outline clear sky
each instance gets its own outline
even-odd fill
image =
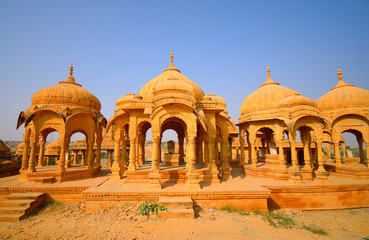
[[[198,84],[205,93],[213,93],[226,99],[229,114],[238,122],[242,101],[266,81],[266,67],[270,66],[272,79],[289,88],[296,90],[304,96],[317,100],[337,84],[337,67],[341,68],[345,82],[369,90],[369,1],[313,1],[141,1],[18,1],[2,0],[0,4],[0,70],[1,88],[0,101],[1,105],[0,140],[21,140],[24,128],[15,131],[19,112],[28,108],[33,94],[40,89],[53,85],[67,78],[70,63],[74,63],[74,78],[102,102],[102,112],[107,119],[114,114],[115,101],[129,92],[138,93],[141,87],[168,67],[170,50],[174,52],[174,64],[185,75]]]

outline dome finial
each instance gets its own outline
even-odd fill
[[[267,70],[267,79],[265,83],[260,86],[261,87],[265,85],[276,84],[274,85],[279,85],[279,83],[273,81],[270,76],[270,68],[268,65]]]
[[[73,74],[73,64],[71,62],[70,69],[70,73],[69,71],[71,77]]]
[[[72,77],[73,73],[73,65],[71,62],[70,69],[69,74],[70,74],[67,78],[65,82],[68,83],[74,83],[75,85],[75,80],[73,76]]]
[[[180,70],[176,69],[173,63],[173,53],[171,49],[170,60],[170,65],[167,70],[166,68],[163,72],[165,72],[169,70],[174,70],[180,72],[182,72]]]
[[[270,69],[268,65],[267,70],[267,75],[269,79],[270,77]]]
[[[341,82],[343,78],[342,73],[339,67],[338,70],[338,74],[337,72],[338,76],[338,78]]]

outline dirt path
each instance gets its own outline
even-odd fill
[[[195,219],[161,219],[155,216],[148,218],[144,216],[140,216],[137,210],[138,205],[128,205],[119,209],[102,210],[95,212],[85,212],[83,203],[62,204],[54,203],[46,207],[35,214],[22,221],[14,223],[0,223],[0,239],[132,239],[169,239],[173,240],[190,239],[207,239],[211,240],[222,239],[294,239],[302,240],[319,239],[340,239],[344,240],[351,239],[369,239],[369,208],[349,210],[315,211],[279,211],[273,212],[294,220],[295,224],[289,229],[282,227],[273,227],[266,221],[266,217],[252,213],[246,216],[235,213],[210,209],[197,209],[199,216]],[[327,232],[327,235],[318,235],[302,228],[303,225],[319,228]],[[278,223],[278,219],[273,221]]]

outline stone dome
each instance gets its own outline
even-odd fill
[[[72,75],[73,71],[72,64],[70,70],[70,74],[66,81],[62,81],[57,85],[47,87],[36,92],[33,96],[31,100],[33,106],[38,105],[62,105],[74,107],[82,107],[91,109],[96,111],[100,111],[101,107],[100,101],[92,94],[81,86],[80,84],[76,83]]]
[[[151,101],[154,95],[154,89],[157,89],[158,85],[163,82],[174,79],[187,84],[193,87],[193,93],[190,94],[198,101],[202,101],[200,100],[204,97],[204,93],[202,90],[198,85],[188,78],[182,74],[180,70],[176,69],[173,64],[173,55],[171,52],[171,63],[168,69],[166,69],[159,75],[153,79],[143,86],[139,93],[143,98],[144,101]],[[164,83],[170,85],[174,83]],[[178,86],[180,85],[178,82]]]
[[[227,104],[225,100],[223,100],[225,99],[221,97],[213,94],[211,93],[210,92],[208,96],[210,96],[211,100],[224,106],[225,108],[227,105]]]
[[[297,95],[292,95],[280,101],[278,107],[281,108],[288,108],[296,106],[310,106],[315,108],[317,107],[317,103],[313,100],[309,98],[305,97],[299,94],[295,94]]]
[[[241,111],[240,109],[241,116],[246,114],[250,114],[250,113],[263,111],[277,109],[280,102],[288,97],[295,95],[300,95],[299,93],[291,89],[281,86],[278,82],[273,82],[270,76],[270,71],[268,66],[267,72],[268,70],[268,77],[265,83],[261,85],[258,89],[247,97],[243,102],[241,106]]]
[[[177,93],[190,95],[196,99],[196,95],[194,89],[194,87],[187,83],[178,79],[174,78],[175,79],[168,79],[164,81],[159,82],[155,87],[154,85],[153,93],[154,95],[170,93]]]
[[[126,103],[132,100],[135,96],[135,94],[134,94],[130,92],[130,93],[127,94],[116,101],[116,104],[117,106],[121,104]]]
[[[323,112],[328,111],[347,108],[364,107],[369,107],[369,90],[364,89],[356,87],[352,85],[345,83],[342,79],[342,72],[338,68],[338,75],[339,81],[336,87],[332,88],[328,93],[324,95],[316,101],[318,105],[318,109]]]
[[[61,145],[60,138],[57,139],[47,145],[45,152],[45,155],[59,155],[61,151]]]

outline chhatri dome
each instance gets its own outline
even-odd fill
[[[156,93],[164,92],[175,92],[182,93],[190,95],[197,101],[201,101],[204,96],[204,93],[200,87],[190,79],[183,75],[179,69],[176,69],[173,63],[173,55],[171,51],[171,62],[169,68],[164,70],[161,74],[156,77],[143,86],[138,95],[142,97],[144,101],[151,101]]]
[[[242,121],[251,120],[253,120],[266,117],[267,118],[273,117],[270,115],[279,114],[281,109],[289,109],[296,106],[304,106],[316,108],[316,103],[311,99],[304,97],[298,92],[283,86],[278,83],[273,81],[270,76],[270,70],[268,66],[267,71],[267,79],[265,83],[261,85],[258,89],[247,97],[243,102],[240,109],[241,117]]]
[[[317,100],[318,107],[320,111],[324,112],[341,109],[350,108],[367,108],[369,105],[369,90],[364,89],[353,86],[355,85],[345,83],[342,79],[343,79],[342,72],[338,67],[338,77],[339,81],[338,84],[327,93]]]
[[[86,108],[92,112],[99,112],[101,108],[101,104],[99,100],[92,94],[81,86],[81,84],[76,83],[73,74],[73,67],[71,63],[70,70],[70,74],[66,80],[67,81],[60,81],[59,84],[53,86],[47,87],[36,92],[31,99],[32,107],[36,106],[45,105],[60,105],[67,106],[71,108]]]

